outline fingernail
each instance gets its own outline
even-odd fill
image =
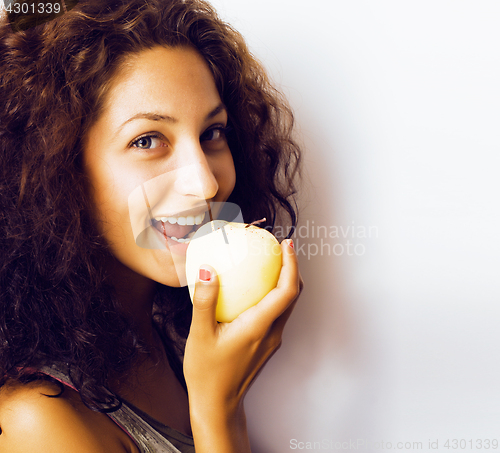
[[[200,268],[199,271],[199,280],[207,282],[210,281],[211,277],[211,273],[208,269]]]
[[[289,246],[293,249],[294,248],[294,244],[292,239],[290,239],[289,242]]]

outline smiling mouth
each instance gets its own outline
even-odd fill
[[[179,243],[189,243],[197,230],[204,224],[211,220],[207,211],[195,215],[179,216],[157,216],[151,220],[151,225],[164,236],[165,240],[169,239]]]

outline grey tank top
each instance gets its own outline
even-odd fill
[[[106,414],[124,431],[129,435],[141,453],[195,453],[193,438],[185,435],[163,424],[129,403],[123,402],[122,406],[118,410]],[[59,368],[55,366],[46,366],[38,369],[39,371],[55,379],[65,385],[75,390],[67,374]]]

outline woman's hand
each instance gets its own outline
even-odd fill
[[[206,451],[229,452],[241,452],[250,451],[243,407],[243,398],[255,378],[266,362],[280,346],[283,330],[303,286],[291,240],[286,240],[281,243],[283,260],[282,267],[277,287],[271,291],[256,305],[243,312],[232,323],[216,323],[215,314],[219,285],[217,275],[212,267],[202,266],[211,272],[211,279],[207,282],[197,280],[193,302],[193,318],[185,350],[184,371],[188,390],[192,428],[197,453]]]

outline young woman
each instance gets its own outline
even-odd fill
[[[189,236],[199,224],[209,222],[210,206],[228,201],[239,206],[246,222],[267,218],[260,226],[271,230],[284,211],[295,226],[294,179],[299,169],[300,151],[291,137],[292,115],[236,31],[221,21],[209,5],[199,0],[84,0],[63,15],[37,26],[12,27],[5,19],[0,26],[0,248],[0,451],[19,452],[43,451],[85,453],[162,452],[250,452],[243,403],[244,396],[260,369],[280,345],[282,331],[303,286],[291,239],[282,240],[283,263],[277,288],[231,323],[215,322],[218,276],[208,264],[199,269],[193,305],[183,284],[182,265]],[[156,182],[161,181],[159,203],[148,205],[150,220],[166,247],[138,246],[131,194],[141,187],[152,196]]]

